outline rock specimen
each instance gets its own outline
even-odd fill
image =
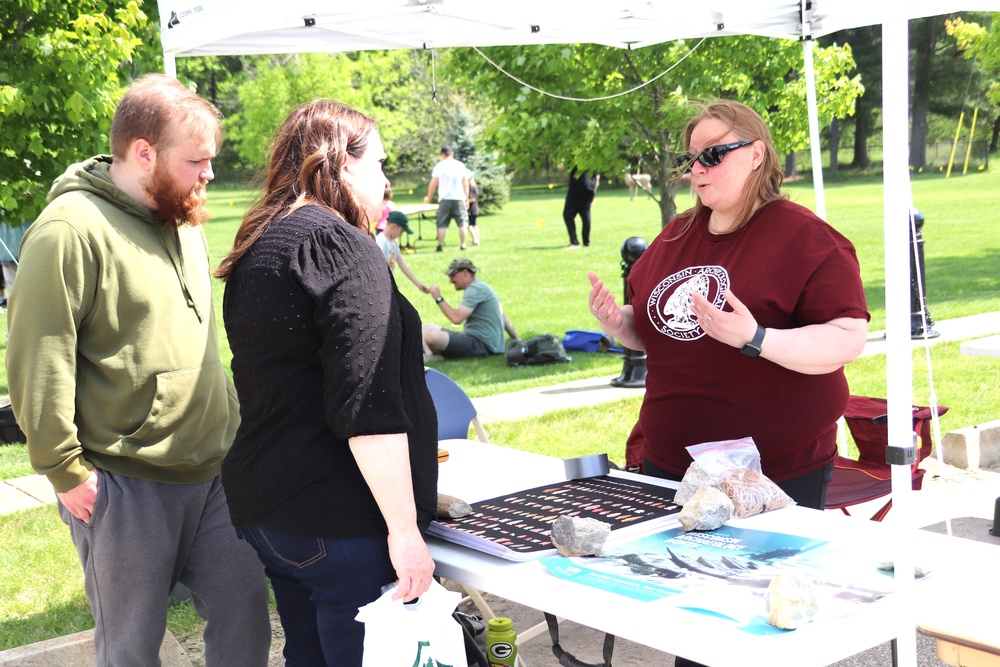
[[[692,498],[683,506],[678,518],[685,531],[699,530],[704,531],[714,530],[727,522],[733,515],[735,508],[733,503],[725,493],[711,486],[703,486],[698,488]]]
[[[437,505],[437,517],[442,519],[455,518],[459,518],[472,513],[473,509],[467,502],[452,496],[438,492]]]
[[[591,518],[580,518],[564,516],[560,516],[552,522],[551,539],[553,544],[561,555],[568,557],[599,555],[611,531],[610,524]]]
[[[698,489],[704,486],[708,486],[719,487],[715,478],[701,467],[695,460],[689,466],[684,475],[674,496],[674,502],[679,505],[684,506],[694,496]]]
[[[765,597],[768,622],[776,627],[784,629],[795,629],[807,623],[818,612],[818,599],[815,593],[812,580],[801,574],[788,573],[779,575],[770,581]]]

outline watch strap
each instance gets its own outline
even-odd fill
[[[758,324],[757,329],[752,339],[741,348],[741,353],[748,357],[755,358],[760,355],[762,342],[765,336],[766,331],[764,327]]]

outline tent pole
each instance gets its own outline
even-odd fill
[[[916,459],[912,418],[912,371],[909,306],[910,279],[908,250],[912,197],[910,186],[908,138],[908,20],[904,17],[894,17],[882,23],[884,187],[884,234],[886,333],[887,346],[886,363],[888,430],[889,445],[902,457],[907,454]],[[914,503],[910,465],[893,464],[891,473],[893,508],[893,553],[895,569],[898,664],[907,667],[916,665],[915,611],[912,602],[914,583]]]
[[[813,55],[814,40],[808,35],[802,42],[803,46],[804,66],[806,81],[806,92],[810,139],[811,156],[815,198],[815,213],[823,220],[827,220],[826,211],[824,184],[823,177],[820,132],[819,128]]]
[[[164,52],[164,73],[171,77],[176,78],[177,77],[176,68],[176,58],[174,55]]]

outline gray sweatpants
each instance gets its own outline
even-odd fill
[[[197,484],[167,484],[131,478],[98,470],[98,495],[89,525],[79,521],[59,503],[60,518],[69,525],[85,573],[85,588],[96,624],[94,635],[98,667],[160,666],[158,651],[164,635],[169,594],[178,581],[190,590],[196,610],[207,622],[204,634],[207,667],[266,667],[271,637],[266,580],[262,566],[251,546],[239,539],[231,522],[219,477]]]

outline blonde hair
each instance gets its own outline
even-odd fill
[[[731,231],[735,231],[746,225],[757,208],[777,200],[788,199],[781,191],[783,176],[777,153],[774,148],[770,132],[763,120],[753,109],[739,102],[728,100],[720,100],[700,107],[699,113],[688,121],[684,132],[685,150],[689,150],[691,137],[697,125],[707,119],[721,120],[740,141],[761,141],[764,147],[764,157],[758,168],[751,173],[745,184],[741,204],[736,214],[735,225]],[[690,228],[694,221],[708,209],[699,199],[692,208],[676,216],[685,222],[675,239],[681,236]]]

